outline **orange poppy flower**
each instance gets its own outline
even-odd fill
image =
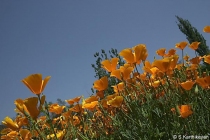
[[[133,72],[133,77],[131,78],[134,78],[140,75],[140,73],[138,72]]]
[[[117,69],[116,68],[116,67],[118,63],[119,58],[112,58],[110,62],[110,60],[105,60],[101,62],[103,68],[109,72],[111,72]]]
[[[83,101],[86,103],[90,103],[94,101],[98,101],[98,97],[96,96],[91,96]]]
[[[21,127],[25,125],[25,126],[28,125],[29,122],[28,121],[27,117],[23,117],[19,115],[18,115],[15,120],[17,123],[19,127]]]
[[[171,56],[176,54],[176,50],[174,49],[170,49],[168,52],[167,56]]]
[[[67,111],[62,113],[62,115],[65,119],[66,120],[70,119],[71,116],[72,118],[71,114],[72,116],[72,111],[70,110]]]
[[[178,61],[179,57],[178,55],[174,55],[170,57],[170,68],[171,70],[175,69],[176,66]]]
[[[79,96],[72,99],[66,100],[65,100],[69,105],[73,105],[76,101],[77,104],[80,100],[82,96]]]
[[[210,85],[205,81],[205,78],[197,78],[196,80],[196,84],[197,82],[201,87],[205,89],[206,88]]]
[[[205,56],[207,55],[203,56],[204,60],[204,62],[208,63],[209,65],[210,63],[210,55]]]
[[[58,130],[56,133],[56,137],[60,140],[62,140],[64,135],[65,135],[65,131],[64,130],[60,131],[62,130]],[[55,134],[49,134],[51,135],[47,135],[47,139],[53,139],[55,136]]]
[[[164,57],[166,50],[165,48],[162,48],[156,51],[157,55]]]
[[[145,66],[141,69],[148,73],[152,74],[151,67],[152,69],[152,66],[150,62],[149,61],[145,61],[144,65]]]
[[[205,80],[210,86],[210,76],[206,76],[205,79]]]
[[[97,97],[99,97],[100,99],[104,98],[104,91],[99,91],[96,93]]]
[[[110,100],[116,97],[117,95],[117,93],[114,94],[106,96],[106,99],[109,100]]]
[[[141,60],[144,60],[142,61],[146,60],[146,59],[148,55],[146,48],[147,47],[143,44],[139,44],[135,46],[134,46],[131,50],[131,48],[128,48],[123,50],[118,54],[124,58],[124,61],[125,59],[127,63],[134,64],[132,63],[140,64]],[[134,51],[134,54],[132,51],[133,48]]]
[[[124,90],[124,84],[125,83],[121,82],[120,83],[114,86],[111,86],[114,88],[114,92],[117,93],[123,90]]]
[[[135,85],[136,85],[136,78],[131,78],[126,80],[126,85],[127,87],[131,87]]]
[[[180,83],[181,87],[186,90],[191,90],[193,86],[195,83],[196,82],[191,81],[188,81]]]
[[[150,69],[151,67],[152,69],[152,66],[150,62],[149,61],[145,61],[144,66],[145,67]]]
[[[169,58],[165,58],[161,60],[155,60],[152,65],[154,67],[156,67],[163,72],[167,72],[169,70],[170,66],[170,59]]]
[[[161,71],[156,67],[152,67],[150,70],[153,77],[154,76],[159,72]]]
[[[199,65],[197,64],[192,64],[186,69],[189,70],[194,70],[198,69]]]
[[[31,91],[33,93],[38,95],[42,93],[44,89],[50,78],[50,76],[47,76],[43,81],[42,79],[42,75],[40,74],[34,74],[30,75],[22,80],[22,81]]]
[[[24,140],[28,140],[31,139],[32,135],[30,131],[27,129],[22,129],[19,131],[21,136]]]
[[[203,28],[203,32],[210,33],[210,26],[206,26]]]
[[[189,46],[191,49],[196,50],[198,49],[200,42],[192,42]]]
[[[78,112],[83,112],[82,105],[81,104],[77,104],[68,110],[71,110],[69,111]]]
[[[6,125],[7,127],[13,130],[17,130],[19,128],[18,124],[9,117],[7,115],[7,118],[6,116],[2,122],[2,124]]]
[[[158,80],[156,81],[148,83],[155,88],[159,86],[160,85],[160,81]]]
[[[125,80],[126,80],[130,78],[130,76],[131,72],[135,69],[134,68],[127,64],[124,64],[124,66],[120,66],[120,71],[122,75],[124,81]]]
[[[181,49],[182,50],[186,47],[188,43],[184,41],[179,43],[178,43],[174,46],[177,48]]]
[[[123,96],[116,96],[116,97],[108,101],[107,100],[107,104],[112,106],[115,107],[120,107],[122,103],[123,99]]]
[[[196,83],[198,83],[201,87],[205,89],[206,87],[207,89],[210,84],[210,76],[208,76],[203,78],[198,78],[196,79]]]
[[[179,105],[180,113],[180,114],[182,118],[186,118],[192,114],[193,114],[193,113],[190,106],[188,105],[181,105],[180,107]]]
[[[24,100],[24,104],[26,107],[30,115],[33,119],[36,119],[38,116],[40,112],[41,111],[37,108],[38,102],[38,98],[36,97],[31,97],[29,98],[28,98]]]
[[[147,78],[147,73],[145,71],[144,73],[137,76],[138,79],[142,80],[146,80]]]
[[[135,63],[134,53],[133,53],[131,48],[126,48],[128,49],[124,49],[118,54],[124,58],[124,61],[125,59],[127,63]]]
[[[59,104],[55,103],[53,105],[52,103],[49,107],[49,112],[52,112],[56,114],[61,114],[63,110],[65,107],[66,106],[60,106]]]
[[[7,134],[12,131],[14,131],[8,127],[4,128],[3,128],[0,133],[0,134],[5,136]],[[3,122],[2,124],[4,125]],[[1,136],[0,138],[2,138]]]
[[[120,69],[114,70],[116,71],[111,72],[111,76],[110,74],[111,77],[115,77],[119,79],[120,80],[126,80],[130,78],[130,76],[131,72],[135,69],[133,67],[128,64],[124,64],[124,66],[120,66]]]
[[[93,111],[98,104],[98,101],[94,101],[90,103],[86,103],[82,105],[82,108],[87,109],[91,111]]]
[[[103,107],[104,108],[108,108],[107,99],[102,99],[101,102],[100,102]]]
[[[108,78],[105,76],[100,79],[95,81],[94,84],[93,88],[97,89],[98,91],[102,91],[106,89],[108,86]]]
[[[193,64],[199,64],[201,61],[201,57],[195,57],[193,58],[189,61]]]
[[[148,67],[145,65],[142,69],[145,73],[149,73],[152,74],[151,68],[153,67]],[[139,76],[141,74],[136,75]]]
[[[113,71],[112,71],[110,75],[111,77],[115,77],[120,80],[122,80],[121,75],[120,69],[118,69]]]
[[[78,116],[73,116],[73,125],[75,126],[79,124],[80,124],[80,120]]]
[[[43,103],[44,105],[45,100],[45,96],[42,96],[41,99],[41,101],[38,108],[37,109],[38,101],[38,97],[31,97],[23,100],[21,99],[14,100],[16,101],[14,102],[16,106],[17,110],[16,108],[16,111],[24,114],[24,116],[26,112],[27,113],[34,119],[36,119],[38,116],[41,110]]]
[[[139,44],[135,46],[134,45],[133,49],[135,53],[134,54],[135,58],[135,62],[138,64],[140,64],[141,60],[144,61],[145,61],[148,55],[146,47],[147,46],[143,44]]]
[[[16,99],[14,102],[14,103],[16,106],[15,112],[16,111],[17,113],[21,113],[24,114],[26,113],[24,112],[29,113],[26,106],[25,105],[23,100],[21,99]]]
[[[1,136],[1,139],[4,140],[13,140],[17,138],[18,136],[19,138],[17,139],[20,139],[19,134],[17,131],[11,131],[6,135]]]

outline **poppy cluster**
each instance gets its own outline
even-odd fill
[[[139,44],[131,48],[123,49],[119,54],[125,61],[124,65],[119,66],[119,58],[108,59],[101,62],[102,67],[111,77],[104,76],[94,82],[93,87],[95,90],[95,94],[87,98],[80,96],[70,99],[64,100],[68,105],[64,106],[57,103],[48,104],[45,100],[45,96],[43,92],[50,78],[50,75],[43,79],[41,74],[33,74],[21,80],[36,97],[31,97],[24,99],[16,99],[14,103],[16,107],[15,110],[18,114],[14,120],[7,116],[1,123],[7,127],[1,131],[1,140],[10,140],[14,139],[21,140],[26,140],[33,139],[34,137],[42,139],[54,139],[59,140],[81,138],[82,140],[84,134],[90,138],[99,138],[102,134],[109,136],[119,131],[119,127],[116,127],[116,120],[123,118],[126,122],[130,119],[133,121],[129,115],[136,112],[136,110],[143,112],[141,116],[146,118],[145,121],[150,120],[152,115],[149,115],[141,108],[150,103],[157,104],[154,106],[160,106],[164,108],[163,116],[167,114],[167,115],[175,120],[180,118],[184,121],[192,118],[198,113],[192,96],[196,96],[200,99],[202,95],[199,95],[198,90],[206,92],[210,90],[210,73],[200,72],[200,64],[202,61],[210,65],[210,55],[206,55],[202,57],[197,57],[191,58],[188,56],[181,56],[182,63],[178,63],[180,56],[176,54],[176,49],[170,49],[167,53],[165,48],[162,48],[156,51],[157,55],[161,56],[161,59],[156,59],[152,62],[147,60],[148,54],[145,44]],[[193,42],[190,44],[185,41],[175,44],[175,47],[184,51],[185,47],[188,46],[195,51],[199,48],[200,42]],[[109,78],[112,77],[119,81],[116,85],[112,85],[109,87]],[[109,88],[113,88],[114,93],[110,94],[105,94]],[[210,33],[210,26],[206,26],[203,30],[205,32]],[[155,113],[160,116],[157,109],[152,111],[153,115]],[[139,66],[142,65],[141,71],[136,67]],[[172,102],[173,98],[179,99]],[[138,107],[137,109],[131,106],[134,105]],[[152,124],[157,127],[159,126],[154,123]],[[138,126],[141,126],[139,122],[137,122]],[[139,118],[139,120],[144,118]]]

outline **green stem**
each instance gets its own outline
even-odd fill
[[[55,136],[56,140],[58,140],[57,135],[52,124],[52,120],[51,119],[50,116],[47,103],[45,100],[45,106],[46,104],[44,112],[47,117],[47,119],[51,120],[51,121],[49,121],[50,127],[50,128]],[[40,103],[41,105],[41,99],[39,94],[38,97]],[[46,110],[46,111],[45,112],[45,110]]]

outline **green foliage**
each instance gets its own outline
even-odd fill
[[[103,140],[114,139],[124,140],[126,139],[137,140],[135,139],[144,140],[163,140],[172,139],[174,135],[183,137],[188,136],[194,135],[201,136],[208,136],[210,128],[210,112],[209,108],[210,104],[209,100],[210,98],[209,89],[204,89],[197,85],[193,88],[191,90],[187,91],[179,87],[174,86],[170,85],[167,80],[167,84],[161,86],[157,89],[151,89],[144,91],[147,93],[138,95],[137,93],[141,90],[137,88],[137,92],[132,92],[128,90],[129,91],[128,95],[133,95],[133,97],[129,96],[124,96],[124,100],[128,106],[125,110],[116,108],[117,113],[113,116],[106,112],[103,114],[109,114],[113,121],[113,127],[114,133],[106,136],[102,132],[99,139]],[[190,104],[194,114],[186,118],[179,116],[178,106],[184,104]],[[177,78],[186,82],[187,78],[182,71],[176,70],[175,72],[176,78]],[[157,98],[156,94],[161,93],[164,89],[165,93],[164,96]],[[175,112],[171,111],[172,108],[176,108]],[[140,97],[143,100],[139,100]]]
[[[202,56],[210,54],[210,50],[208,45],[207,47],[206,41],[202,35],[202,34],[199,33],[195,27],[193,27],[189,21],[182,18],[178,16],[176,16],[176,17],[178,21],[178,23],[177,24],[181,32],[186,35],[186,39],[188,40],[190,44],[193,42],[197,41],[200,42],[199,48],[195,51],[200,55],[198,56]],[[204,63],[204,66],[203,64],[201,68],[203,72],[204,71],[207,69],[210,70],[210,65],[206,63]]]
[[[175,91],[167,92],[165,96],[158,99],[153,98],[151,93],[147,93],[143,98],[145,98],[146,102],[140,104],[140,100],[130,100],[127,96],[127,102],[129,105],[130,109],[128,114],[122,111],[117,115],[113,118],[115,126],[118,130],[115,135],[123,139],[171,139],[173,135],[177,134],[188,135],[207,135],[210,128],[208,124],[210,124],[210,119],[209,121],[210,114],[210,110],[206,107],[210,105],[209,99],[210,97],[202,88],[199,88],[200,94],[195,94],[193,90],[189,92],[185,92],[181,95],[179,90]],[[170,109],[182,103],[182,104],[190,102],[192,106],[194,111],[193,115],[188,118],[184,118],[178,117],[177,118],[178,114],[173,114]]]
[[[176,17],[179,23],[177,23],[178,26],[181,32],[186,35],[186,38],[189,42],[190,43],[197,41],[200,42],[199,48],[195,51],[200,55],[198,56],[203,56],[209,54],[210,54],[210,52],[209,48],[206,43],[206,41],[202,35],[202,34],[199,33],[195,27],[193,27],[189,21],[184,19],[177,16]]]
[[[61,106],[65,106],[66,104],[66,102],[61,100],[59,97],[57,100],[57,103]]]

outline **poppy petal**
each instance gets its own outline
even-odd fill
[[[203,32],[210,33],[210,24],[209,26],[205,26],[203,29]]]

